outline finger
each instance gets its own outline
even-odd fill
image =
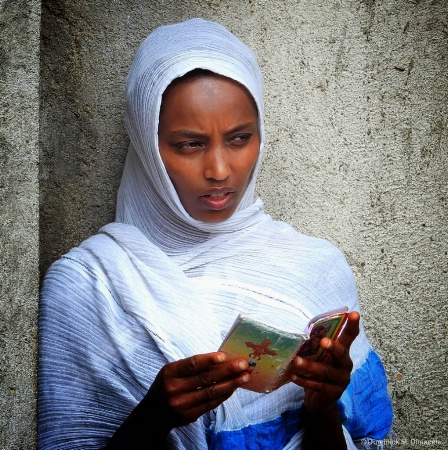
[[[360,316],[358,312],[355,311],[348,314],[347,323],[340,335],[336,340],[334,340],[327,338],[322,338],[319,345],[326,351],[321,359],[324,361],[328,360],[329,354],[333,360],[337,361],[337,365],[341,367],[352,364],[349,354],[350,346],[359,334],[359,324]]]
[[[229,392],[229,393],[203,403],[196,404],[189,408],[184,414],[184,425],[195,421],[201,416],[215,409],[226,400],[232,396],[233,392]]]
[[[355,340],[359,333],[359,328],[360,316],[358,312],[354,311],[349,313],[346,325],[342,331],[340,335],[337,340],[343,345],[349,349],[351,345],[354,340]]]
[[[350,347],[342,344],[338,341],[333,341],[327,338],[323,338],[321,341],[321,347],[326,350],[326,352],[321,362],[326,363],[330,363],[337,367],[343,367],[351,369],[353,365],[350,356]]]
[[[205,369],[216,364],[223,363],[226,359],[226,355],[220,351],[211,353],[195,355],[187,358],[176,361],[167,365],[167,371],[171,377],[179,378],[186,377],[198,374]]]
[[[189,422],[196,419],[191,418],[197,414],[201,415],[215,408],[232,395],[236,388],[246,383],[250,380],[250,375],[246,372],[239,375],[235,378],[224,382],[218,383],[206,387],[200,388],[174,396],[168,400],[170,408],[183,418],[188,418]]]
[[[319,380],[325,383],[346,387],[350,381],[350,375],[352,364],[348,364],[347,367],[343,368],[330,364],[310,361],[300,357],[296,357],[294,361],[291,377],[292,382],[300,378],[303,378],[307,380],[313,379],[314,380]]]
[[[231,378],[233,378],[240,373],[247,370],[249,367],[247,360],[241,358],[241,359],[234,360],[211,366],[207,368],[201,372],[195,377],[190,381],[194,383],[194,388],[201,387],[211,385],[225,380]]]
[[[304,377],[299,376],[291,381],[304,388],[306,392],[312,391],[317,392],[321,394],[328,400],[335,400],[339,398],[347,387],[345,385],[333,384],[314,378]]]
[[[250,380],[250,375],[246,372],[244,372],[230,379],[223,381],[215,383],[212,385],[197,389],[195,392],[195,395],[200,402],[208,402],[232,392],[237,388],[245,384]]]
[[[233,391],[225,394],[219,397],[214,398],[207,401],[203,401],[202,396],[200,398],[194,393],[187,394],[170,399],[168,403],[170,409],[177,419],[178,427],[195,421],[202,415],[219,406],[224,401],[228,399],[232,395]]]

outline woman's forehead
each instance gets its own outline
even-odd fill
[[[254,127],[258,128],[258,115],[255,103],[249,92],[241,85],[228,78],[217,76],[205,76],[174,85],[165,94],[161,110],[159,124],[159,132],[166,131],[181,133],[184,135],[195,132],[200,133],[218,127],[222,134],[231,133]]]
[[[210,106],[209,101],[211,96],[220,96],[221,100],[224,104],[230,98],[238,98],[240,105],[236,104],[234,108],[241,108],[247,99],[252,106],[255,117],[259,118],[259,111],[255,100],[249,90],[242,84],[230,78],[216,73],[209,70],[200,69],[196,69],[187,73],[183,76],[175,79],[169,84],[162,95],[159,117],[166,107],[167,100],[174,102],[174,106],[178,105],[180,98],[184,99],[186,98],[197,106],[206,109]]]

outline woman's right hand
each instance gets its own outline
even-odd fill
[[[249,381],[248,362],[244,359],[227,360],[226,355],[220,351],[206,354],[195,355],[191,357],[166,364],[160,371],[145,397],[144,401],[151,410],[157,413],[157,418],[161,427],[172,428],[185,425],[195,421],[202,415],[216,408],[233,394],[236,389]]]
[[[160,449],[171,429],[188,424],[195,421],[202,415],[214,409],[231,396],[236,389],[249,381],[248,362],[244,359],[227,360],[226,355],[220,351],[206,354],[197,355],[170,363],[163,366],[143,399],[134,409],[125,421],[114,434],[106,446],[104,450],[117,450],[127,448],[153,450]]]

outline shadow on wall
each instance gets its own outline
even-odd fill
[[[114,52],[109,45],[104,45],[104,35],[98,27],[98,18],[89,2],[49,2],[43,2],[41,40],[41,130],[40,134],[41,156],[40,183],[40,267],[42,276],[53,261],[114,218],[115,199],[128,144],[123,122],[125,66],[129,58],[125,58],[122,51]],[[133,48],[127,50],[130,54]]]

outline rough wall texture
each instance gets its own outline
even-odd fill
[[[448,448],[446,388],[447,254],[447,228],[448,14],[447,0],[301,0],[245,0],[157,1],[43,0],[41,66],[41,190],[40,259],[42,274],[54,259],[113,218],[115,195],[128,143],[122,123],[124,78],[138,44],[157,25],[199,16],[221,22],[253,48],[260,60],[266,83],[267,154],[258,189],[270,213],[307,233],[328,238],[344,251],[356,275],[367,333],[386,364],[395,411],[395,449]],[[37,162],[37,115],[38,1],[0,1],[2,17],[1,80],[2,120],[0,174],[2,292],[1,345],[2,416],[0,434],[4,448],[33,448],[34,393],[37,238],[36,166]]]
[[[40,1],[24,0],[0,1],[0,203],[0,412],[0,449],[26,449],[34,447],[36,426],[36,382],[35,378],[37,354],[37,317],[39,276],[38,271],[38,184],[39,54]]]
[[[383,1],[379,2],[331,2],[324,8],[308,5],[294,8],[300,36],[299,40],[288,39],[285,53],[268,44],[269,53],[264,62],[268,76],[267,110],[279,114],[267,122],[273,144],[260,187],[273,214],[292,223],[301,230],[329,238],[344,250],[356,274],[368,333],[384,360],[390,380],[396,416],[395,424],[396,438],[406,448],[425,448],[421,440],[434,438],[444,442],[429,448],[448,448],[446,416],[447,304],[447,169],[448,69],[447,2],[423,2]],[[279,41],[280,35],[277,28],[270,28],[270,42]],[[274,80],[282,80],[282,93]],[[273,169],[278,176],[272,181]]]

